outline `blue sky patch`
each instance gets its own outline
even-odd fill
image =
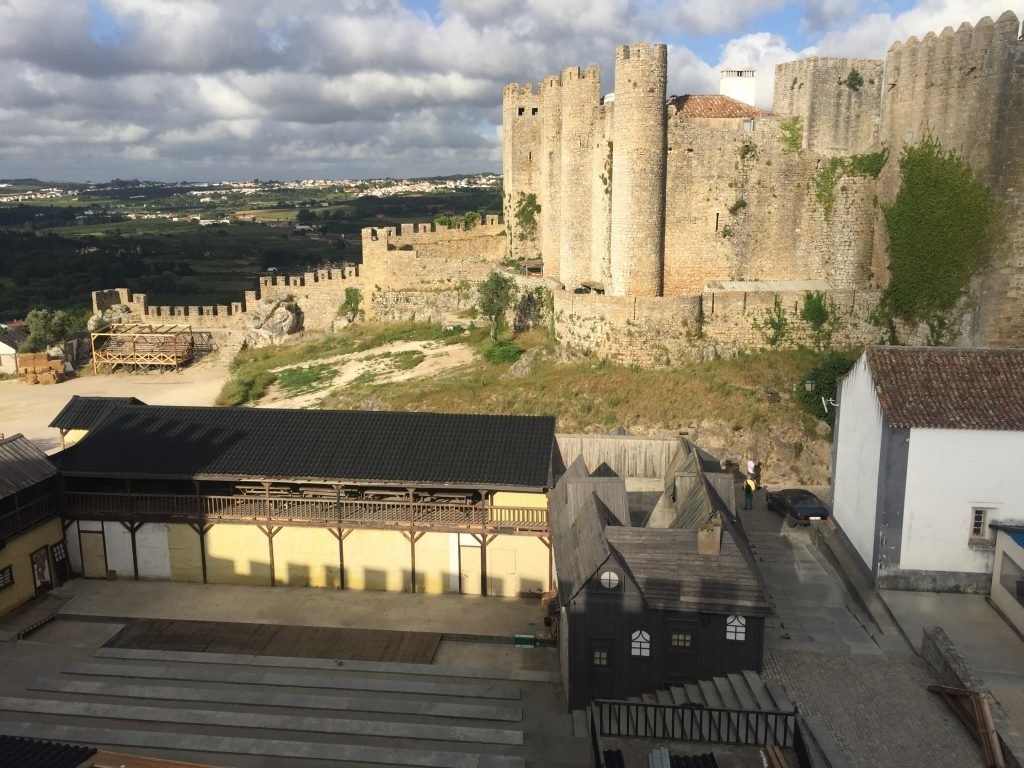
[[[99,45],[105,47],[114,47],[124,43],[127,39],[129,31],[127,27],[100,2],[96,0],[90,0],[87,5],[93,21],[89,31],[90,38]]]

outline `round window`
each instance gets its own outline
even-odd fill
[[[613,571],[606,571],[601,574],[600,579],[602,586],[608,589],[615,589],[619,584],[620,580],[618,574]]]

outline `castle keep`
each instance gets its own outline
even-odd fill
[[[880,205],[893,202],[901,184],[898,161],[902,147],[932,135],[944,148],[957,151],[1006,208],[1007,255],[984,277],[965,331],[972,342],[987,345],[1024,344],[1024,315],[1016,304],[1024,293],[1024,238],[1020,191],[1024,182],[1024,50],[1018,17],[1010,13],[892,45],[885,60],[811,58],[777,66],[773,112],[767,113],[721,96],[666,97],[667,62],[665,45],[627,45],[616,49],[614,94],[601,95],[600,68],[570,68],[535,85],[508,85],[503,98],[504,213],[513,257],[544,259],[545,274],[565,285],[554,297],[563,339],[597,351],[612,351],[610,337],[646,337],[650,340],[683,339],[679,320],[712,324],[699,330],[741,347],[748,340],[714,332],[715,313],[736,305],[771,306],[777,295],[787,304],[811,284],[831,291],[845,314],[847,341],[871,341],[878,335],[865,321],[888,277],[888,240]],[[815,180],[830,161],[888,148],[889,158],[878,178],[845,174],[836,181],[833,201],[823,205]],[[523,216],[523,205],[534,200],[541,207],[535,222]],[[632,360],[635,356],[615,341],[619,355]]]

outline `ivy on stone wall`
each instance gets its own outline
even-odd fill
[[[772,309],[764,309],[759,315],[755,315],[752,321],[752,325],[763,337],[766,344],[773,348],[778,346],[787,338],[789,329],[789,318],[780,298],[776,295]]]
[[[800,318],[810,326],[812,339],[815,349],[820,352],[830,347],[832,343],[832,338],[840,323],[838,309],[834,301],[821,291],[809,291],[804,294],[803,302],[800,312]]]
[[[845,85],[851,90],[856,92],[863,86],[864,82],[863,77],[856,68],[852,68],[845,80],[840,80],[840,85]]]
[[[802,130],[799,116],[794,116],[780,123],[780,140],[787,152],[799,152],[802,148]]]
[[[869,178],[877,178],[888,159],[888,148],[884,148],[879,152],[855,155],[848,158],[836,157],[830,158],[814,179],[817,200],[823,207],[826,221],[830,220],[835,205],[837,184],[841,176],[857,176]]]
[[[599,178],[603,185],[604,191],[606,196],[610,197],[612,193],[613,167],[613,141],[609,140],[607,143],[607,152],[604,167],[604,172],[599,174]]]
[[[899,161],[902,180],[896,200],[883,208],[890,241],[889,284],[883,292],[876,323],[891,330],[896,319],[912,324],[925,323],[929,330],[929,344],[946,344],[956,338],[967,304],[965,300],[972,283],[991,262],[1003,232],[1003,217],[990,189],[977,178],[959,154],[952,150],[945,150],[934,137],[927,137],[918,144],[904,148]]]
[[[537,214],[541,212],[541,207],[537,201],[537,197],[535,193],[520,192],[514,213],[514,217],[518,226],[518,239],[523,241],[535,239],[537,231]]]

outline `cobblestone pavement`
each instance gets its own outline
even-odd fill
[[[919,657],[797,651],[766,648],[763,677],[781,682],[802,712],[821,718],[845,753],[851,768],[889,766],[904,768],[967,768],[983,765],[981,753],[962,725],[937,695],[927,692],[927,686],[933,682],[924,662]]]

